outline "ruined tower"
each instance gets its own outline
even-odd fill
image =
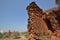
[[[35,3],[36,2],[34,2],[30,3],[30,4],[27,8],[29,18],[28,19],[28,28],[29,36],[29,40],[37,40],[39,35],[43,33],[43,32],[47,32],[48,29],[46,24],[44,20],[42,18],[43,13],[42,9],[39,8]]]

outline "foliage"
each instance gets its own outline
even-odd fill
[[[28,33],[26,32],[21,32],[20,35],[24,35],[27,39]]]
[[[19,32],[15,32],[14,35],[15,40],[16,39],[20,38],[20,33]]]
[[[1,32],[0,34],[0,38],[3,38],[3,34]]]

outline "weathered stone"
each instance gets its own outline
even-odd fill
[[[32,33],[34,36],[38,36],[36,37],[37,40],[37,37],[44,32],[46,32],[48,29],[46,24],[44,20],[41,18],[43,13],[41,12],[43,12],[42,9],[39,8],[35,3],[36,2],[32,2],[27,8],[29,17],[28,24],[28,30],[30,37]],[[32,37],[31,40],[33,40]],[[37,11],[36,12],[36,10],[37,10]]]
[[[55,33],[58,36],[57,33],[59,33],[59,36],[60,36],[60,33],[59,33],[60,31],[59,32],[55,30],[60,30],[60,7],[55,7],[55,8],[49,9],[44,11],[36,5],[35,2],[32,2],[32,3],[31,2],[29,6],[27,6],[27,12],[28,12],[28,16],[30,17],[28,18],[28,33],[29,33],[28,40],[39,40],[39,37],[40,35],[48,35],[50,36]],[[56,31],[56,32],[55,31]],[[56,32],[57,32],[57,33]]]
[[[59,37],[60,37],[60,30],[56,30],[54,33],[54,36]]]

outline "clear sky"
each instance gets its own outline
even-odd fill
[[[27,30],[27,26],[28,20],[27,22],[28,17],[27,13],[26,8],[29,4],[30,3],[33,1],[35,1],[38,6],[44,10],[52,7],[56,6],[55,1],[56,0],[0,0],[0,30],[6,31],[10,30],[13,31],[14,30],[22,32],[20,31],[26,31]]]

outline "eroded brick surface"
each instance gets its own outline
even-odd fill
[[[39,40],[39,36],[42,35],[51,35],[55,33],[58,37],[57,33],[59,33],[59,37],[60,35],[60,31],[56,31],[56,30],[60,30],[60,7],[55,7],[51,9],[46,10],[44,11],[35,4],[35,2],[32,2],[32,4],[31,2],[29,6],[27,6],[27,10],[29,18],[28,19],[28,34],[29,32],[28,40]]]

